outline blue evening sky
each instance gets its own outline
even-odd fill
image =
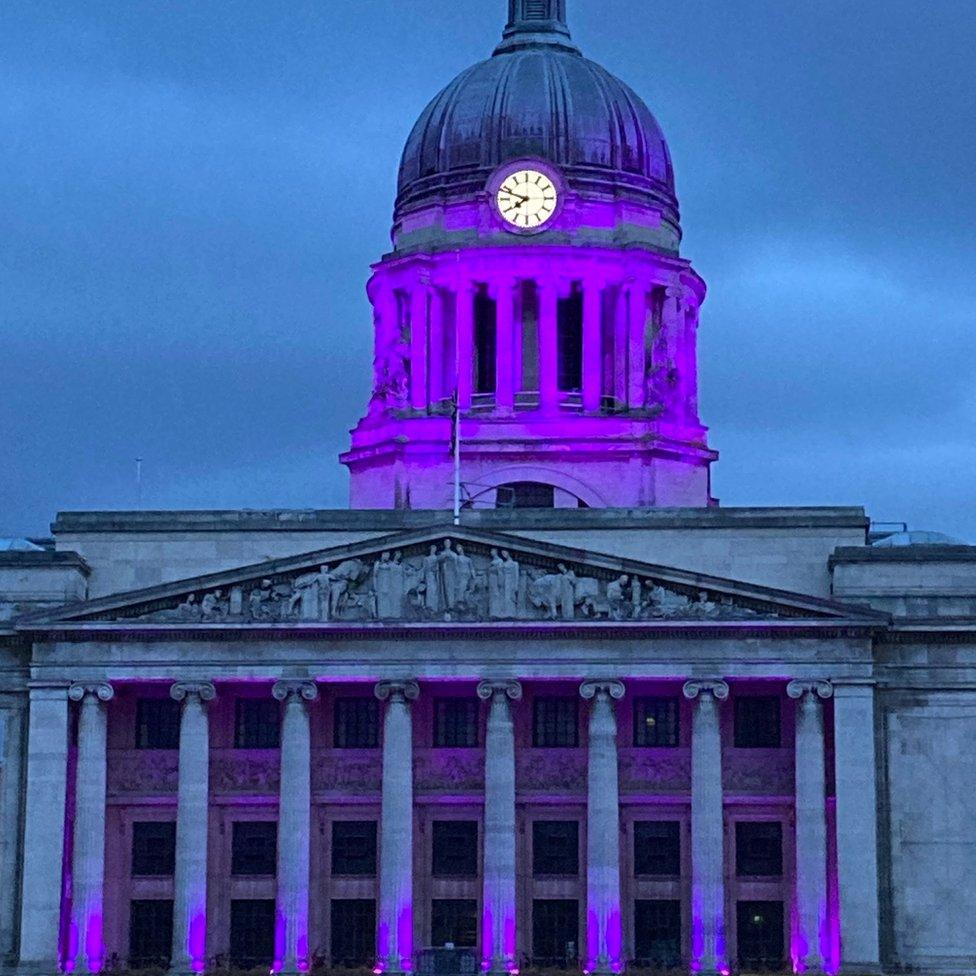
[[[144,508],[345,507],[347,477],[335,458],[366,403],[370,378],[371,320],[364,290],[369,264],[386,251],[398,156],[413,122],[431,96],[465,66],[489,54],[504,22],[505,0],[5,0],[0,6],[0,534],[43,534],[57,509],[135,508],[134,457],[144,457]],[[569,0],[571,26],[582,49],[639,90],[663,125],[675,159],[688,254],[711,287],[701,329],[702,411],[722,459],[714,469],[715,491],[726,505],[864,504],[872,517],[948,532],[976,542],[976,80],[976,2],[963,0]]]

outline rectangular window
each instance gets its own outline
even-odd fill
[[[485,291],[479,290],[474,299],[474,313],[475,317],[474,332],[474,368],[473,373],[475,385],[474,392],[481,394],[495,393],[496,384],[496,362],[497,310],[496,303]]]
[[[434,746],[439,747],[469,748],[478,746],[478,716],[479,710],[478,701],[458,698],[442,698],[434,700]]]
[[[232,866],[231,871],[233,875],[276,875],[277,823],[273,821],[237,821],[232,823]]]
[[[741,877],[781,877],[783,872],[782,835],[782,825],[779,821],[736,822],[736,874]]]
[[[645,697],[634,700],[634,731],[633,742],[635,747],[677,747],[679,743],[679,701],[677,697]]]
[[[379,702],[373,698],[356,697],[352,698],[339,698],[335,699],[334,724],[334,747],[339,748],[377,748],[379,740]]]
[[[681,875],[680,840],[680,823],[676,821],[636,821],[634,825],[634,862],[636,875],[646,875],[676,877]]]
[[[582,294],[576,285],[570,297],[558,299],[558,387],[560,391],[580,391],[582,384]]]
[[[739,696],[734,701],[734,746],[740,748],[778,748],[781,742],[780,701],[779,696]]]
[[[277,749],[280,744],[280,713],[279,704],[275,699],[241,698],[236,700],[235,733],[235,749]]]
[[[578,956],[579,926],[579,901],[572,899],[534,899],[532,905],[532,944],[533,964],[538,967],[562,967],[576,960]]]
[[[737,925],[738,961],[741,969],[780,971],[785,968],[784,935],[784,910],[782,901],[739,901],[737,905]]]
[[[274,958],[274,927],[275,901],[271,899],[240,899],[231,901],[230,950],[230,959],[232,966],[244,970],[270,966]]]
[[[577,699],[573,697],[536,697],[533,706],[533,745],[537,747],[577,747],[579,742],[578,731],[578,716]]]
[[[362,967],[373,964],[376,953],[376,914],[375,901],[371,899],[331,899],[331,927],[330,950],[332,967]]]
[[[434,877],[476,877],[478,873],[478,821],[443,820],[445,821],[433,821],[433,864],[432,869]]]
[[[175,822],[157,821],[133,822],[132,847],[132,863],[131,872],[133,876],[173,876],[175,861]]]
[[[446,947],[450,944],[457,948],[466,948],[475,947],[477,940],[477,901],[473,899],[433,899],[432,904],[432,925],[431,946],[438,948]]]
[[[533,822],[533,876],[545,876],[552,875],[575,876],[579,874],[579,825],[577,821],[545,821],[539,820]]]
[[[639,966],[660,969],[677,969],[681,963],[681,903],[677,900],[636,900],[635,905],[634,928],[636,961]]]
[[[132,900],[130,907],[128,965],[131,970],[154,967],[167,968],[170,960],[173,934],[173,900]]]
[[[136,704],[136,740],[135,744],[137,749],[178,749],[181,711],[181,704],[171,698],[139,698]]]
[[[332,874],[351,876],[375,876],[377,869],[377,823],[373,821],[334,821],[332,825]]]

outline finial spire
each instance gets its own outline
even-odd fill
[[[509,0],[509,18],[503,34],[503,40],[494,53],[499,54],[528,46],[553,45],[577,51],[572,42],[566,19],[567,0]]]

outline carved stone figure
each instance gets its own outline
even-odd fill
[[[511,555],[508,550],[502,550],[501,554],[502,564],[502,608],[504,618],[512,619],[518,616],[518,600],[520,576],[520,569],[519,564]]]
[[[630,580],[628,575],[624,574],[607,584],[606,593],[610,618],[616,620],[622,620],[626,618],[627,608],[625,590]]]
[[[177,618],[184,620],[194,620],[198,618],[200,614],[200,607],[196,602],[196,594],[190,593],[184,602],[177,607]]]
[[[448,539],[444,541],[442,550],[438,557],[440,579],[444,610],[451,611],[455,609],[463,602],[463,596],[460,584],[459,563],[458,553],[454,551],[452,540]]]
[[[206,593],[203,597],[201,601],[200,607],[202,619],[209,622],[215,621],[221,619],[224,615],[224,610],[221,599],[222,592],[220,589]]]
[[[252,620],[270,620],[273,615],[272,601],[274,596],[271,579],[263,579],[259,585],[254,587],[249,594],[248,599],[249,615]]]
[[[473,559],[466,555],[463,545],[457,544],[458,585],[460,597],[459,602],[463,605],[469,606],[474,590],[475,575]]]
[[[504,564],[497,549],[492,548],[490,552],[490,559],[488,571],[488,613],[490,619],[506,619],[504,593]]]
[[[334,620],[339,619],[348,604],[352,589],[364,580],[368,573],[366,565],[360,559],[350,559],[342,562],[331,572],[328,588],[328,600],[329,614],[327,619]]]
[[[423,561],[424,606],[428,613],[434,615],[439,614],[442,609],[440,561],[435,544],[431,544],[428,554]]]
[[[375,598],[375,614],[378,619],[401,619],[404,615],[404,598],[406,594],[405,573],[402,561],[402,554],[398,552],[395,557],[389,552],[384,552],[373,568],[373,586]]]

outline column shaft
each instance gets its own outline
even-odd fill
[[[485,747],[485,819],[484,824],[482,953],[484,970],[496,974],[511,972],[517,965],[516,942],[515,758],[514,726],[508,699],[517,700],[521,698],[521,686],[516,682],[486,682],[478,686],[478,696],[490,701]]]
[[[411,405],[414,410],[426,410],[428,403],[428,287],[424,284],[418,283],[411,293],[410,320],[410,355],[411,359],[410,380],[410,389]]]
[[[104,961],[103,926],[103,899],[105,858],[106,756],[107,719],[103,702],[112,699],[112,688],[108,684],[72,685],[68,697],[80,702],[75,790],[75,816],[74,821],[71,920],[69,929],[68,954],[76,973],[96,973],[101,971]]]
[[[68,721],[67,688],[32,688],[30,692],[21,911],[20,960],[23,966],[57,972],[62,899],[62,884],[68,744]]]
[[[216,697],[213,686],[208,683],[177,683],[171,690],[171,696],[183,703],[180,727],[174,886],[172,971],[179,974],[202,972],[206,965],[208,804],[209,798],[209,729],[206,702]]]
[[[417,697],[418,689],[414,682],[379,682],[376,691],[377,696],[388,701],[384,718],[380,842],[380,889],[377,946],[377,967],[386,973],[401,973],[413,969],[413,788],[412,765],[412,724],[409,701]]]
[[[628,333],[628,403],[631,410],[642,409],[646,404],[646,395],[645,388],[647,367],[645,338],[647,314],[646,293],[643,285],[632,281],[627,290],[627,304],[629,328]]]
[[[558,377],[558,293],[556,281],[539,282],[539,325],[538,329],[540,406],[543,411],[557,411],[559,404]]]
[[[0,958],[13,957],[16,945],[16,935],[19,921],[18,900],[13,893],[17,890],[19,853],[22,826],[21,821],[21,794],[24,756],[22,752],[24,721],[27,709],[19,704],[0,710],[0,762],[4,768],[0,778],[0,892],[10,892],[8,897],[0,898]]]
[[[456,299],[456,329],[457,387],[458,404],[461,411],[470,409],[472,401],[474,328],[474,288],[470,282],[463,282],[458,289]]]
[[[503,411],[510,411],[514,404],[514,299],[513,282],[503,279],[495,288],[496,311],[496,406]]]
[[[589,413],[596,413],[600,410],[602,394],[602,373],[603,369],[602,354],[602,286],[598,280],[590,278],[584,281],[583,301],[582,356],[583,390],[582,394],[583,410]]]
[[[307,971],[310,965],[309,944],[309,884],[311,813],[311,753],[308,703],[317,697],[316,687],[312,682],[282,681],[274,685],[273,696],[284,703],[281,732],[280,781],[278,830],[278,874],[275,969],[288,974]]]

